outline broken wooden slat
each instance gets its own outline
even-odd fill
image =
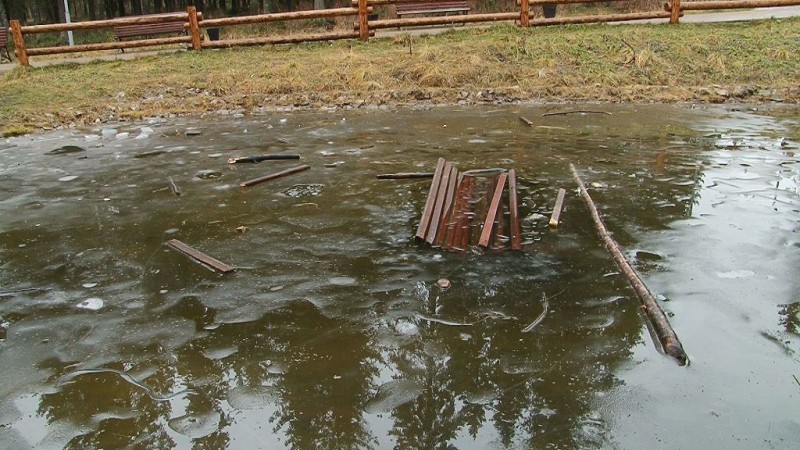
[[[454,168],[447,187],[445,201],[438,230],[433,243],[434,246],[442,246],[447,228],[447,223],[452,216],[453,204],[456,188],[463,178],[458,173],[457,169]]]
[[[554,228],[558,227],[560,222],[560,218],[563,207],[565,196],[566,191],[564,188],[560,188],[557,195],[555,205],[551,217],[549,221],[549,226]]]
[[[460,173],[456,190],[456,195],[454,199],[455,203],[445,231],[445,235],[442,247],[446,249],[452,248],[457,230],[456,227],[462,217],[465,206],[465,195],[468,184],[469,177],[465,177]]]
[[[432,245],[436,237],[443,213],[444,206],[451,177],[455,177],[457,171],[451,162],[447,162],[444,169],[443,174],[437,193],[437,198],[430,224],[430,227],[426,234],[425,241]]]
[[[472,218],[474,217],[473,206],[474,204],[472,200],[476,185],[476,177],[471,177],[465,193],[465,206],[463,212],[462,218],[459,225],[459,237],[455,244],[456,248],[465,251],[469,246],[472,224]]]
[[[479,245],[483,247],[488,247],[492,231],[497,214],[499,204],[502,200],[502,196],[508,174],[504,173],[499,176],[499,177],[486,217],[479,241]]]
[[[181,192],[171,177],[168,177],[167,179],[171,189],[174,195],[179,196],[181,196]]]
[[[233,267],[226,264],[195,249],[176,239],[173,239],[165,243],[170,247],[184,254],[194,260],[212,269],[225,274],[233,272],[235,270]]]
[[[300,160],[300,154],[266,154],[264,155],[260,155],[241,157],[232,157],[228,159],[228,164],[247,163],[256,163],[264,161],[273,160]]]
[[[424,240],[430,224],[431,217],[435,203],[438,190],[445,164],[444,158],[438,158],[437,165],[423,212],[415,237],[419,240]]]
[[[434,173],[420,172],[409,172],[407,173],[398,173],[384,174],[380,174],[375,177],[378,179],[415,179],[432,178],[434,175]]]
[[[241,187],[249,187],[261,183],[279,178],[310,169],[310,166],[306,165],[303,165],[295,167],[283,171],[267,175],[253,179],[245,181],[240,184]]]
[[[518,207],[517,184],[516,172],[515,169],[511,169],[508,174],[509,188],[510,229],[510,244],[511,250],[517,251],[522,249],[521,226]]]
[[[505,205],[503,201],[501,201],[498,206],[497,217],[495,229],[493,234],[492,245],[492,249],[497,250],[502,250],[505,246],[503,239],[506,233],[505,226]]]

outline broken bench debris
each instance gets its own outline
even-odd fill
[[[234,267],[228,265],[195,249],[176,239],[172,239],[167,242],[166,245],[184,254],[196,262],[198,262],[207,267],[224,274],[230,273],[234,271]]]
[[[564,188],[560,188],[558,191],[555,203],[551,217],[549,221],[549,226],[555,228],[559,226],[560,222],[560,218],[563,207],[565,196],[566,191]]]
[[[415,237],[419,241],[451,251],[465,251],[471,243],[486,248],[503,249],[506,241],[510,241],[512,250],[518,250],[522,248],[517,196],[516,172],[503,169],[482,169],[460,172],[454,165],[443,158],[439,158]],[[509,213],[508,226],[506,226],[506,216],[504,212],[504,201],[506,186],[508,184]],[[511,237],[505,236],[506,230],[510,230]]]
[[[240,187],[248,187],[265,182],[300,172],[310,169],[310,165],[301,165],[282,171],[260,177],[253,179],[240,183]]]
[[[401,173],[380,174],[375,177],[378,179],[418,179],[431,178],[435,175],[433,173],[425,172],[407,172]]]
[[[265,155],[260,155],[240,157],[232,157],[227,160],[228,164],[247,163],[258,163],[263,161],[276,160],[300,160],[300,154],[263,154]]]

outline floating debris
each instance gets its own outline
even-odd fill
[[[375,177],[378,179],[418,179],[431,178],[435,175],[433,173],[423,172],[407,172],[405,173],[380,174]]]
[[[215,170],[202,170],[196,174],[196,177],[202,179],[216,179],[222,177],[222,172]]]
[[[171,189],[171,190],[175,196],[181,196],[181,192],[171,177],[168,177],[167,179]]]
[[[234,271],[234,268],[191,247],[176,239],[173,239],[165,243],[170,247],[182,253],[191,259],[205,266],[222,273],[230,273]]]
[[[286,195],[290,197],[295,198],[310,196],[317,196],[321,194],[325,185],[319,184],[299,184],[291,187],[283,192]]]
[[[197,129],[188,129],[185,131],[185,135],[189,137],[193,136],[197,136],[202,134],[202,131]]]
[[[134,155],[134,158],[140,159],[142,158],[146,158],[160,155],[166,153],[166,151],[162,150],[152,150],[150,151],[142,152]]]
[[[565,189],[561,188],[558,191],[555,203],[551,217],[549,221],[549,226],[554,228],[558,227],[560,222],[560,218],[563,207],[566,191]]]
[[[232,157],[228,159],[228,164],[247,163],[258,163],[263,161],[274,160],[300,160],[300,154],[266,154],[264,155],[259,155],[243,157]]]
[[[310,166],[306,165],[302,165],[279,172],[267,175],[253,179],[245,181],[240,184],[241,187],[248,187],[265,182],[310,169]]]
[[[445,278],[440,278],[442,279],[437,280],[436,284],[440,289],[445,290],[449,289],[452,285],[451,281]]]
[[[84,152],[85,148],[79,146],[71,145],[67,145],[55,149],[48,152],[47,154],[54,155],[69,154],[73,153]]]
[[[84,309],[94,311],[100,310],[104,305],[104,301],[99,298],[89,298],[77,304],[76,307],[80,309]]]
[[[58,179],[58,181],[63,182],[67,182],[72,181],[78,178],[78,176],[72,175],[68,176],[65,176]]]

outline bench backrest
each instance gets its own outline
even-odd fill
[[[153,24],[147,24],[125,25],[115,27],[114,30],[116,37],[126,37],[141,36],[151,34],[156,34],[179,33],[185,31],[184,22],[182,21],[170,22],[165,22]]]
[[[0,47],[6,47],[8,42],[8,29],[4,27],[0,27]]]
[[[439,10],[460,9],[470,10],[468,1],[464,0],[445,0],[443,1],[439,1],[419,3],[400,3],[395,5],[397,11],[424,11],[428,10],[433,11]]]

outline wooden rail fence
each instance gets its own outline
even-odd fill
[[[16,20],[10,20],[10,28],[19,64],[28,66],[30,56],[111,50],[181,44],[197,51],[204,49],[348,39],[359,39],[366,41],[379,29],[507,21],[512,21],[523,27],[631,21],[646,19],[669,19],[670,24],[678,24],[684,11],[777,7],[800,5],[800,0],[744,0],[683,2],[679,0],[672,0],[664,4],[663,10],[615,14],[545,18],[532,18],[531,8],[546,5],[564,5],[578,3],[592,3],[624,0],[517,0],[518,11],[476,14],[370,20],[374,8],[407,3],[430,3],[430,0],[352,0],[351,7],[266,14],[203,20],[203,13],[191,6],[184,12],[80,22],[23,26]],[[26,48],[25,35],[81,30],[100,29],[136,25],[156,24],[183,20],[187,36],[154,38],[80,45]],[[202,40],[201,29],[251,24],[340,17],[357,17],[353,31],[345,31],[310,34],[286,35],[207,41]]]

